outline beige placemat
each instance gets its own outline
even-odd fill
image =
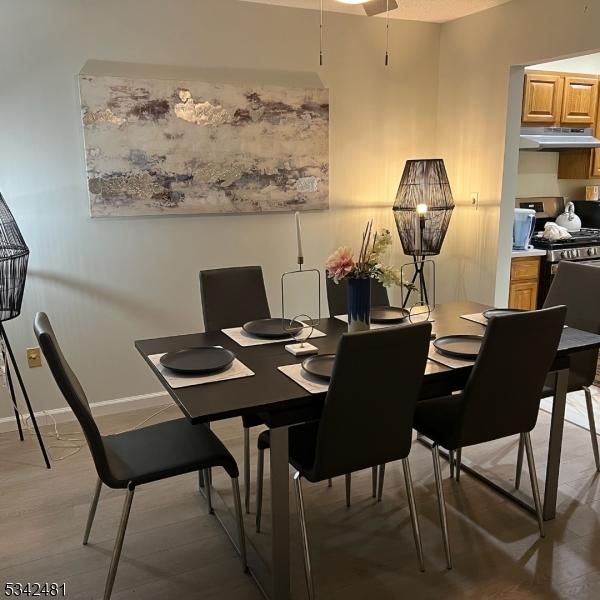
[[[428,355],[429,359],[441,364],[450,368],[458,368],[467,366],[471,366],[476,362],[472,360],[465,360],[454,358],[448,357],[439,353],[432,343],[430,343],[429,351]]]
[[[230,367],[223,371],[214,374],[206,375],[182,375],[171,371],[162,366],[160,359],[165,353],[151,355],[148,357],[168,383],[170,387],[174,389],[199,385],[203,384],[253,376],[254,372],[247,367],[238,359],[234,359]]]
[[[461,315],[461,318],[467,320],[486,326],[488,321],[483,315],[482,313],[475,313],[473,314]]]
[[[313,394],[326,392],[328,390],[329,384],[308,373],[303,369],[301,364],[293,364],[278,367],[279,370],[299,385],[309,392]]]
[[[282,338],[278,339],[265,339],[250,335],[241,327],[231,328],[223,329],[222,332],[242,347],[246,347],[279,343],[288,343],[291,341],[295,341],[293,337]],[[311,335],[310,339],[327,336],[326,334],[316,329],[314,329]]]

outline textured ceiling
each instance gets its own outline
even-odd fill
[[[505,3],[512,0],[398,0],[399,8],[390,12],[390,17],[401,19],[442,23],[455,19]],[[318,9],[320,5],[320,0],[242,0],[242,1],[310,9]],[[329,11],[343,12],[365,16],[363,8],[359,5],[343,4],[334,0],[323,0],[324,8]]]

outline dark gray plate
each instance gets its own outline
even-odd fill
[[[499,316],[518,313],[523,312],[528,312],[523,309],[514,309],[508,308],[504,309],[495,308],[491,309],[488,309],[481,314],[487,319],[495,316]]]
[[[476,335],[450,335],[440,337],[432,342],[437,351],[446,356],[464,359],[476,359],[479,353],[484,336]]]
[[[290,323],[289,319],[275,318],[270,318],[251,321],[243,325],[243,329],[249,334],[258,337],[268,339],[281,339],[290,337],[302,328],[302,324],[297,321]],[[289,327],[294,327],[294,330],[290,331]]]
[[[302,368],[307,372],[323,380],[328,381],[331,379],[335,358],[335,354],[325,354],[323,355],[317,355],[306,358],[302,363]]]
[[[372,307],[370,311],[370,321],[374,323],[399,323],[405,320],[410,315],[409,311],[403,308],[395,307],[388,307],[383,306],[379,307]]]
[[[235,355],[229,350],[219,347],[199,347],[183,349],[167,353],[160,358],[160,363],[166,368],[177,373],[188,374],[204,374],[215,373],[223,370],[229,366],[234,361]]]

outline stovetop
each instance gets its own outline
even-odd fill
[[[600,229],[590,229],[582,228],[580,232],[571,232],[572,237],[567,239],[554,241],[541,238],[536,235],[531,239],[531,243],[535,248],[551,250],[567,248],[578,248],[590,246],[600,246]]]

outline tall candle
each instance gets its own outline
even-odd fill
[[[300,259],[303,258],[303,253],[301,236],[301,232],[300,219],[299,212],[295,212],[295,218],[297,238],[297,254],[299,261],[297,262],[301,263]]]

